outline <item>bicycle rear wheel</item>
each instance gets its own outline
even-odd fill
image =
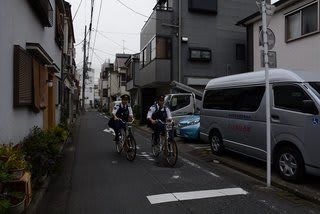
[[[173,142],[168,142],[168,145],[166,157],[167,162],[171,167],[175,166],[176,163],[178,159],[178,149],[177,145],[175,141],[171,141]]]
[[[127,160],[132,161],[135,159],[136,155],[136,142],[133,136],[128,136],[127,141],[126,156]]]

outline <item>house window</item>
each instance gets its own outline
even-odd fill
[[[152,60],[157,59],[167,59],[171,58],[171,40],[170,38],[160,37],[154,37],[140,53],[140,69],[144,67],[152,61]]]
[[[189,11],[194,12],[199,12],[203,13],[203,12],[207,13],[211,13],[216,14],[217,12],[218,1],[216,0],[189,0],[188,3],[188,5]]]
[[[194,48],[190,48],[189,51],[189,59],[192,61],[211,61],[211,51],[210,49]]]
[[[306,35],[319,31],[319,27],[318,6],[318,2],[316,2],[299,10],[292,13],[286,16],[286,39],[287,41],[299,38]]]
[[[126,86],[126,74],[121,74],[121,86]]]
[[[156,37],[152,39],[151,42],[151,60],[155,59],[156,57]]]
[[[144,53],[143,49],[140,53],[140,69],[144,67],[144,60],[143,62],[144,57]]]
[[[158,2],[156,8],[158,10],[165,10],[172,11],[173,4],[172,6],[173,0],[161,0],[159,1]]]
[[[14,105],[15,107],[22,106],[32,106],[33,102],[33,81],[32,76],[33,78],[32,71],[32,57],[21,47],[15,44],[14,49]]]
[[[171,58],[171,39],[162,37],[157,37],[156,40],[156,58],[159,59],[167,59]]]
[[[243,44],[236,44],[236,60],[245,60],[245,45]]]

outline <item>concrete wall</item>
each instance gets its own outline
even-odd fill
[[[310,2],[314,2],[311,0],[306,1],[302,1],[290,7],[275,13],[271,20],[269,27],[274,33],[276,38],[276,42],[274,47],[271,51],[276,51],[277,57],[277,68],[296,69],[311,70],[315,71],[319,71],[320,67],[320,33],[309,36],[293,41],[287,43],[285,36],[285,14],[294,10]],[[263,48],[259,46],[259,26],[261,26],[261,20],[253,25],[254,51],[254,70],[262,70],[260,56],[260,51]]]
[[[1,75],[0,82],[0,95],[1,99],[0,110],[0,116],[1,120],[0,127],[0,143],[5,143],[12,142],[17,143],[25,137],[33,126],[37,126],[42,127],[43,123],[42,115],[43,115],[42,111],[39,113],[34,113],[28,107],[13,108],[13,45],[19,45],[24,48],[26,47],[26,42],[30,42],[39,43],[43,47],[53,60],[56,65],[60,68],[61,64],[61,52],[55,42],[54,37],[55,21],[52,28],[43,27],[29,6],[28,1],[14,0],[2,0],[0,10],[0,24],[1,28],[0,35],[0,71]],[[60,117],[60,112],[58,108],[56,110],[57,121]],[[55,9],[55,1],[51,0],[52,7]]]

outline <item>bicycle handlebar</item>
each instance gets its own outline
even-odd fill
[[[156,122],[159,122],[163,124],[167,124],[168,125],[173,123],[173,120],[172,120],[165,122],[164,122],[159,119],[157,119]]]
[[[122,123],[132,125],[135,119],[133,117],[131,122],[127,121],[129,122],[124,121],[120,118],[118,118]]]

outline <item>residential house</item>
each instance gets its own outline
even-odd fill
[[[44,0],[34,1],[4,0],[1,5],[0,10],[1,17],[0,22],[2,29],[0,33],[0,68],[1,72],[0,85],[0,95],[2,100],[0,106],[0,117],[2,121],[0,125],[0,143],[7,143],[11,142],[17,143],[27,136],[34,125],[45,129],[56,126],[60,121],[60,99],[57,99],[60,91],[58,85],[63,85],[61,79],[64,67],[63,63],[64,19],[66,12],[65,5],[63,0]]]
[[[155,95],[160,94],[170,93],[170,88],[169,83],[173,80],[175,80],[198,89],[203,89],[208,81],[212,78],[246,71],[246,60],[245,56],[246,38],[246,30],[236,25],[237,21],[241,18],[253,13],[257,8],[255,1],[249,0],[223,1],[225,0],[190,0],[186,1],[162,0],[158,0],[151,15],[143,27],[140,34],[140,68],[139,72],[140,77],[138,85],[141,87],[142,99],[142,107],[145,115],[149,107],[154,102]]]
[[[86,74],[85,79],[84,77],[85,82],[84,101],[84,107],[85,109],[89,109],[94,107],[94,78],[95,72],[94,74],[94,69],[90,68],[88,68]],[[82,89],[80,92],[80,96],[82,99]],[[81,84],[82,86],[82,81],[84,80],[81,80]]]
[[[116,54],[114,65],[114,68],[117,74],[117,79],[119,91],[116,95],[118,100],[122,94],[128,93],[126,89],[126,82],[127,84],[126,78],[127,68],[125,64],[126,60],[132,55],[129,54]]]
[[[319,0],[280,0],[274,4],[275,10],[273,15],[270,20],[269,29],[271,29],[275,37],[275,45],[269,52],[269,66],[281,68],[292,69],[313,70],[311,71],[319,72],[320,64],[320,49],[319,4]],[[247,49],[249,62],[247,70],[251,71],[262,70],[264,66],[263,60],[261,60],[262,49],[263,51],[260,33],[262,24],[260,11],[249,16],[238,22],[238,25],[245,26],[248,32],[248,44]]]
[[[112,107],[111,103],[117,99],[116,94],[117,94],[119,89],[118,87],[117,74],[115,70],[114,72],[114,64],[109,62],[106,62],[102,64],[102,66],[100,74],[100,98],[101,106],[102,110],[109,112],[110,112]]]
[[[72,19],[71,6],[68,2],[64,2],[66,14],[64,17],[64,25],[63,30],[64,28],[63,63],[63,72],[61,77],[63,84],[60,84],[61,96],[59,95],[63,101],[61,103],[61,116],[62,120],[66,120],[69,122],[76,117],[77,112],[79,112],[79,80],[76,74],[75,53],[74,43],[75,43],[73,24]]]
[[[134,54],[127,58],[125,65],[127,67],[126,80],[127,81],[126,85],[126,89],[129,93],[131,98],[131,103],[133,106],[137,106],[140,104],[141,100],[140,98],[141,98],[140,88],[138,85],[140,77],[138,74],[139,70],[139,53],[135,54]]]

